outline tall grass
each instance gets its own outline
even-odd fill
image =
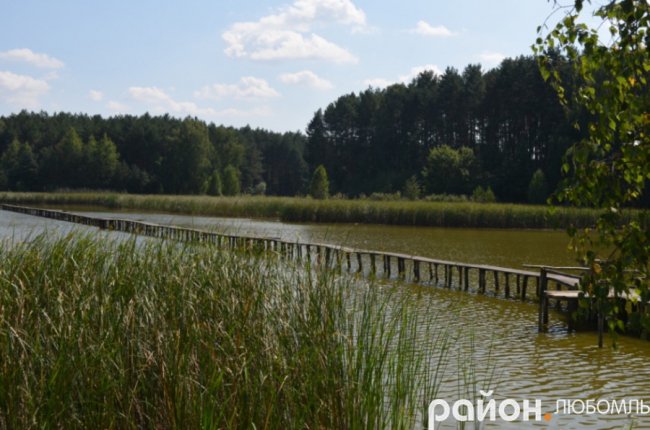
[[[113,241],[88,235],[73,234],[59,238],[37,237],[24,243],[0,245],[0,428],[226,428],[291,428],[413,428],[422,421],[427,402],[434,398],[447,359],[448,340],[434,319],[411,316],[406,302],[375,286],[354,283],[326,272],[315,272],[251,254],[228,254],[209,247],[127,240]],[[422,348],[419,338],[432,339]]]
[[[459,202],[399,201],[346,200],[345,199],[315,200],[308,198],[273,197],[255,196],[231,197],[148,195],[134,195],[110,193],[0,193],[0,202],[48,205],[92,205],[115,209],[157,211],[213,216],[271,218],[294,222],[349,223],[366,223],[423,226],[497,228],[553,228],[582,227],[594,224],[599,213],[595,210],[561,207],[550,212],[546,206],[488,203]]]

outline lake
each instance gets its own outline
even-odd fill
[[[463,354],[464,363],[455,363],[445,375],[439,396],[452,402],[458,398],[459,371],[470,368],[485,383],[476,389],[493,389],[495,399],[542,399],[544,412],[554,412],[557,399],[599,400],[639,399],[650,405],[650,342],[629,338],[620,338],[618,348],[597,349],[597,334],[589,332],[569,332],[557,314],[551,314],[549,333],[537,334],[537,304],[471,294],[437,287],[397,283],[396,289],[410,301],[414,312],[425,318],[431,316],[455,341],[450,353],[457,358]],[[556,231],[450,229],[392,226],[291,224],[267,221],[120,212],[94,210],[84,213],[91,216],[125,218],[157,223],[191,227],[232,234],[264,236],[307,242],[322,242],[374,250],[384,250],[463,262],[489,264],[517,268],[526,263],[556,265],[575,264],[567,248],[567,235]],[[623,416],[587,415],[552,416],[551,422],[485,423],[484,428],[535,428],[620,429],[629,424],[630,418]],[[0,238],[12,236],[17,240],[28,240],[30,235],[43,231],[62,234],[81,226],[18,214],[0,211]],[[650,428],[650,415],[636,419],[634,428]],[[494,375],[496,382],[487,382]],[[424,345],[429,339],[420,339]]]

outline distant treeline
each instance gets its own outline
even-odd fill
[[[107,189],[137,193],[213,194],[264,193],[279,195],[294,195],[302,192],[308,176],[308,169],[303,156],[305,137],[302,133],[279,133],[247,127],[238,129],[209,124],[193,118],[179,119],[167,116],[117,116],[106,119],[100,116],[60,113],[53,115],[23,112],[0,119],[0,190],[25,191],[63,189]]]
[[[461,72],[449,67],[441,76],[426,71],[407,84],[396,84],[384,89],[369,89],[358,94],[343,95],[323,109],[316,112],[307,129],[308,139],[306,154],[309,165],[323,164],[328,172],[331,191],[354,195],[362,193],[402,191],[412,176],[418,181],[424,193],[470,194],[476,186],[491,187],[499,200],[517,202],[528,200],[528,188],[535,172],[541,169],[549,191],[559,183],[563,155],[580,137],[558,100],[557,94],[542,78],[535,60],[531,56],[504,60],[497,68],[484,72],[479,65],[469,65]]]
[[[563,153],[580,137],[551,87],[544,82],[532,56],[504,60],[498,68],[484,72],[479,65],[469,65],[461,72],[449,67],[441,76],[425,71],[409,83],[344,95],[314,115],[307,127],[307,136],[299,132],[279,133],[247,127],[237,129],[209,124],[194,118],[179,119],[168,116],[117,116],[109,118],[67,113],[52,114],[22,112],[0,118],[0,190],[31,191],[62,189],[104,189],[142,193],[235,195],[240,193],[284,195],[306,194],[310,175],[318,165],[324,165],[330,180],[330,194],[340,193],[353,197],[363,194],[401,192],[412,198],[425,194],[470,194],[479,186],[492,190],[500,201],[531,201],[531,181],[535,175],[534,200],[539,202],[559,183]]]

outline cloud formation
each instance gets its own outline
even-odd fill
[[[272,111],[267,107],[257,107],[247,110],[232,108],[218,110],[211,108],[204,108],[197,106],[194,102],[177,101],[160,88],[155,87],[139,87],[135,86],[129,88],[128,92],[131,98],[136,101],[145,104],[147,108],[156,113],[169,113],[173,115],[189,115],[207,118],[228,117],[251,117],[268,116],[272,115]]]
[[[503,54],[498,52],[490,51],[484,51],[477,57],[487,66],[496,66],[507,57]]]
[[[46,81],[33,78],[29,76],[16,74],[8,71],[0,71],[0,98],[16,108],[35,109],[40,107],[40,97],[47,93],[50,89],[49,85]]]
[[[136,86],[128,88],[128,93],[133,100],[146,104],[150,108],[157,113],[168,113],[184,115],[207,116],[211,116],[215,114],[214,110],[209,108],[201,108],[192,102],[180,102],[175,100],[161,89],[154,87],[143,87]]]
[[[107,107],[111,112],[116,113],[125,113],[129,111],[130,111],[130,107],[127,105],[123,103],[116,101],[110,101],[107,103]]]
[[[409,31],[412,33],[432,37],[450,37],[456,34],[452,32],[449,29],[442,25],[437,26],[433,26],[425,21],[421,20],[415,25],[417,26]]]
[[[64,63],[61,61],[46,54],[40,53],[36,53],[29,49],[25,48],[15,49],[2,52],[0,52],[0,59],[25,62],[31,65],[39,68],[54,69],[59,69],[64,67]]]
[[[393,80],[382,78],[373,78],[364,80],[363,85],[375,88],[384,88],[397,83],[408,84],[420,74],[425,71],[432,71],[436,75],[442,75],[443,71],[435,64],[428,64],[426,65],[412,67],[408,74],[400,75],[397,79]]]
[[[90,90],[89,93],[89,98],[94,101],[98,102],[102,100],[103,98],[103,94],[101,91],[95,90]]]
[[[259,99],[272,98],[280,96],[278,92],[270,86],[266,80],[250,76],[240,78],[239,84],[215,84],[204,87],[194,93],[194,96],[201,99],[210,99],[217,100],[225,98],[246,99]]]
[[[357,58],[345,49],[312,32],[313,24],[337,24],[349,26],[356,30],[366,28],[366,14],[349,0],[295,0],[292,4],[281,9],[276,13],[265,16],[256,21],[235,23],[221,35],[227,46],[224,51],[228,56],[256,60],[317,59],[341,63],[357,63]]]
[[[303,70],[295,73],[287,73],[280,75],[280,79],[284,84],[303,85],[319,90],[328,90],[334,88],[333,84],[329,81],[320,77],[310,70]]]

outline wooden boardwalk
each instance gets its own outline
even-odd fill
[[[373,276],[457,289],[507,298],[514,298],[522,300],[538,300],[540,305],[539,318],[539,330],[544,330],[548,322],[548,299],[567,300],[568,296],[550,296],[549,286],[555,284],[556,292],[565,289],[576,290],[579,278],[542,266],[528,266],[538,271],[525,270],[489,265],[473,264],[428,258],[414,255],[358,249],[328,244],[293,242],[271,237],[229,235],[188,228],[156,224],[130,220],[93,217],[64,211],[5,204],[0,204],[0,209],[30,215],[95,227],[106,230],[123,232],[170,240],[209,243],[228,249],[250,249],[275,253],[285,258],[308,261],[337,270],[344,270],[367,277]],[[570,292],[572,298],[577,292]]]

